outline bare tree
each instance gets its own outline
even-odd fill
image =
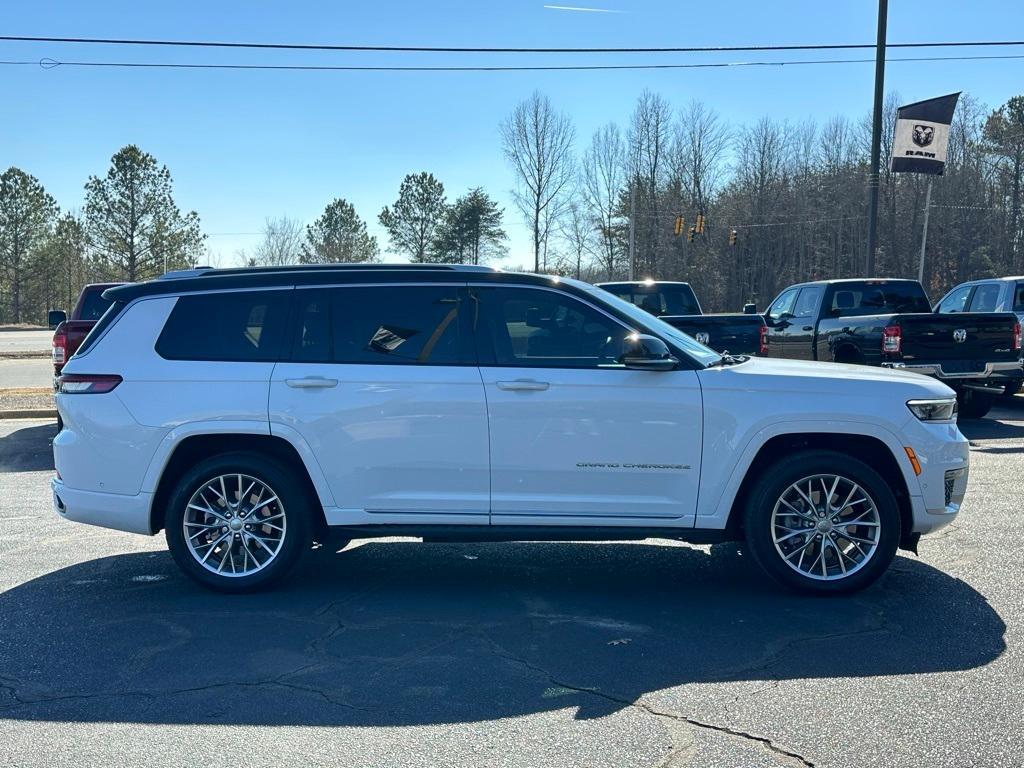
[[[645,90],[639,98],[631,118],[627,142],[628,183],[635,189],[637,205],[636,240],[636,260],[646,273],[653,276],[659,273],[661,243],[666,229],[663,225],[659,195],[666,179],[672,108],[660,94]]]
[[[517,187],[514,193],[515,202],[532,230],[536,271],[540,271],[542,253],[550,223],[555,220],[574,174],[574,161],[572,150],[575,134],[574,129],[568,117],[555,111],[547,97],[535,91],[529,98],[519,104],[500,126],[504,154],[516,173]]]
[[[681,180],[684,192],[690,205],[700,211],[707,211],[713,196],[720,186],[725,170],[725,158],[730,146],[730,133],[727,127],[721,123],[716,113],[698,101],[693,101],[681,112],[673,133],[673,159],[674,171]]]
[[[254,266],[279,266],[299,263],[303,238],[303,226],[298,220],[283,216],[279,218],[266,218],[264,228],[262,242],[257,246],[253,257],[246,260]]]
[[[610,280],[615,276],[622,227],[620,205],[620,197],[625,180],[625,148],[620,129],[615,123],[608,123],[593,135],[590,146],[584,153],[581,166],[580,191],[592,218],[598,226],[601,235],[600,264]]]
[[[562,262],[560,272],[571,272],[577,279],[581,278],[584,266],[584,259],[592,254],[594,250],[596,232],[593,219],[580,203],[572,203],[559,223],[558,234],[564,246]]]

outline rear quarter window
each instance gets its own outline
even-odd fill
[[[252,291],[189,295],[179,297],[156,343],[156,351],[160,356],[170,360],[231,361],[242,362],[266,362],[279,360],[287,320],[288,302],[291,291]]]
[[[1018,282],[1015,287],[1013,301],[1013,310],[1017,312],[1024,312],[1024,282]]]

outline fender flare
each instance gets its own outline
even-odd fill
[[[796,436],[813,433],[857,436],[877,439],[884,443],[895,459],[910,495],[916,497],[921,495],[920,484],[905,456],[903,444],[895,433],[888,428],[875,423],[826,419],[784,420],[780,419],[763,426],[749,437],[727,481],[717,494],[711,489],[701,488],[696,521],[698,528],[725,529],[738,492],[762,447],[771,439],[789,435]]]

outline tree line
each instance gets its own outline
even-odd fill
[[[597,280],[627,276],[631,240],[635,257],[635,276],[690,281],[709,310],[733,310],[751,299],[762,306],[783,286],[803,280],[863,275],[866,258],[866,209],[870,116],[793,122],[767,117],[746,125],[730,125],[699,100],[678,108],[658,93],[644,91],[626,120],[604,124],[586,142],[579,142],[571,119],[539,92],[519,103],[498,127],[499,145],[517,181],[511,197],[529,234],[533,269]],[[150,279],[168,270],[190,267],[206,259],[206,240],[196,211],[182,212],[174,201],[170,171],[133,144],[116,152],[105,175],[88,177],[82,210],[61,210],[37,178],[14,166],[0,174],[0,323],[42,323],[48,308],[70,308],[85,282]],[[934,298],[957,282],[981,277],[1024,273],[1022,186],[1024,179],[1024,96],[1015,96],[994,110],[964,93],[953,118],[945,176],[934,180],[924,284]],[[448,200],[443,183],[428,171],[406,175],[395,201],[376,217],[389,240],[389,250],[414,262],[486,263],[508,255],[503,209],[481,186]],[[338,197],[309,225],[287,217],[267,219],[260,244],[236,257],[240,265],[379,261],[381,247],[351,203]],[[916,277],[927,179],[913,174],[892,174],[883,162],[880,185],[878,276]],[[890,152],[899,97],[891,93],[885,102],[883,158]],[[704,231],[690,231],[701,213]]]
[[[730,126],[706,105],[696,100],[678,110],[659,94],[644,91],[623,126],[612,121],[599,129],[579,148],[570,116],[559,112],[545,96],[537,92],[517,106],[499,127],[503,150],[516,177],[515,203],[532,235],[534,269],[598,279],[624,278],[628,272],[631,235],[635,254],[635,277],[690,281],[711,310],[734,310],[751,299],[763,307],[783,286],[804,280],[862,276],[865,270],[867,217],[866,187],[871,130],[870,114],[856,121],[840,115],[824,121],[787,122],[767,116],[749,125]],[[982,277],[1024,273],[1020,187],[1024,178],[1024,97],[1018,96],[991,110],[966,93],[960,99],[951,130],[945,177],[935,178],[925,265],[925,286],[935,299],[955,283]],[[880,183],[879,240],[875,276],[916,277],[928,179],[916,174],[893,174],[883,162]],[[890,153],[899,95],[891,93],[885,103],[883,157]],[[695,227],[699,213],[705,226]]]

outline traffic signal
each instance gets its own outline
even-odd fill
[[[677,237],[681,235],[685,227],[685,219],[681,216],[677,216],[675,220],[674,227],[674,233]]]
[[[690,227],[688,231],[687,241],[692,243],[694,240],[694,236],[696,231],[696,227]]]
[[[737,241],[737,231],[735,228],[731,228],[729,233],[728,240],[728,246],[735,246]]]
[[[703,213],[698,213],[696,217],[695,232],[702,234],[704,233],[705,223],[705,217]]]

